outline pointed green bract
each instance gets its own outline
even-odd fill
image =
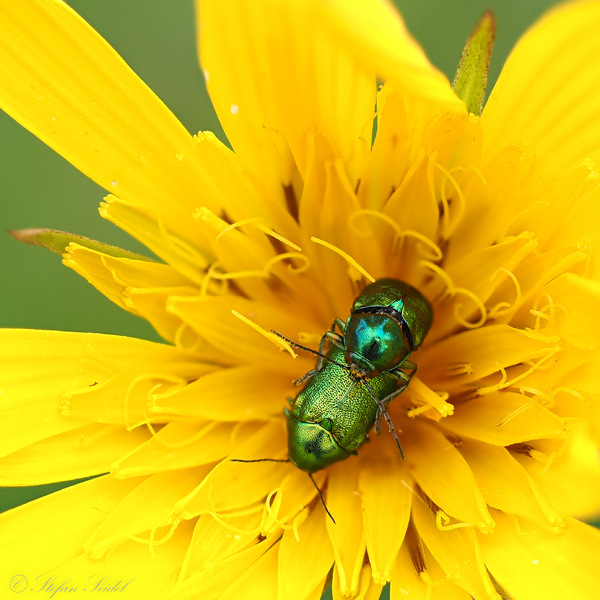
[[[463,50],[453,84],[454,92],[465,102],[469,112],[479,116],[483,109],[488,78],[489,65],[495,39],[496,27],[495,16],[491,10],[487,10],[476,24]]]
[[[110,256],[118,258],[125,258],[146,261],[152,261],[152,259],[127,250],[79,235],[58,230],[42,228],[31,228],[20,230],[9,230],[8,233],[18,241],[34,245],[43,247],[55,253],[62,255],[65,251],[69,244],[74,243],[87,248],[98,251]]]

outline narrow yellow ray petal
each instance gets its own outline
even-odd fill
[[[191,281],[200,284],[204,278],[206,269],[213,258],[210,254],[207,242],[199,243],[203,237],[203,232],[196,224],[191,213],[176,216],[177,225],[167,219],[177,213],[177,206],[156,208],[147,206],[140,206],[123,200],[111,194],[105,197],[99,208],[99,214],[138,240]],[[180,227],[183,222],[185,227]]]
[[[266,77],[269,67],[268,37],[259,34],[269,24],[264,22],[266,9],[255,3],[238,2],[227,11],[223,11],[219,2],[196,2],[198,48],[206,84],[219,119],[234,149],[276,197],[283,197],[284,186],[292,183],[296,176],[296,166],[287,141],[280,128],[277,107],[273,105],[272,99],[274,82],[272,77]],[[239,15],[232,17],[231,9],[237,9]]]
[[[298,339],[298,332],[310,330],[323,333],[323,325],[314,322],[314,317],[306,306],[302,312],[291,310],[289,306],[255,301],[232,295],[216,297],[171,298],[167,306],[167,310],[180,317],[221,353],[226,357],[233,357],[238,361],[247,363],[251,361],[260,364],[270,364],[274,361],[281,365],[293,363],[290,356],[234,315],[232,310],[245,316],[253,315],[251,320],[267,331],[273,329],[294,340]]]
[[[361,449],[359,482],[367,549],[372,570],[372,578],[382,586],[391,579],[396,556],[402,544],[408,523],[413,493],[409,483],[411,479],[407,466],[401,457],[391,436],[385,436],[387,443],[373,444]]]
[[[368,562],[360,569],[357,591],[350,596],[343,593],[340,586],[340,576],[338,568],[334,568],[331,588],[333,600],[346,600],[351,597],[354,600],[379,600],[383,586],[375,582],[371,576],[371,568]]]
[[[254,364],[250,365],[217,370],[202,377],[182,389],[172,391],[157,398],[153,412],[160,414],[170,414],[198,419],[204,419],[233,422],[256,420],[265,420],[272,417],[281,416],[283,408],[286,404],[286,398],[294,396],[297,392],[292,383],[293,375],[266,366]]]
[[[504,325],[490,325],[452,336],[434,345],[422,350],[419,359],[419,373],[427,385],[436,389],[438,384],[446,386],[446,389],[480,379],[496,372],[502,368],[550,355],[558,350],[548,339],[533,332],[527,332]]]
[[[195,573],[226,560],[247,548],[256,545],[256,530],[251,525],[248,515],[241,516],[236,519],[229,516],[228,523],[217,519],[212,515],[206,514],[200,516],[196,521],[192,538],[188,546],[186,558],[179,577],[179,581],[184,581]]]
[[[168,539],[161,539],[160,543],[152,545],[134,540],[126,540],[100,559],[86,555],[81,555],[70,561],[63,564],[56,570],[58,582],[60,575],[68,574],[73,583],[77,583],[77,590],[68,595],[72,598],[83,598],[95,595],[121,594],[127,596],[143,598],[163,597],[173,588],[191,536],[192,524],[182,523],[176,529],[157,532],[158,535],[168,535]],[[62,593],[57,591],[55,597]]]
[[[221,561],[214,562],[206,568],[193,574],[175,586],[167,597],[168,600],[196,600],[200,598],[204,600],[216,600],[222,598],[226,590],[260,559],[266,553],[271,549],[276,540],[269,538],[226,559]],[[276,572],[276,564],[272,572]],[[272,549],[271,553],[277,555]]]
[[[0,104],[5,111],[102,187],[123,197],[136,198],[153,206],[160,206],[165,198],[176,197],[178,201],[191,207],[203,180],[209,176],[196,158],[195,142],[175,117],[101,37],[66,4],[52,0],[37,2],[27,0],[16,5],[7,0],[2,2],[3,24],[0,42],[0,76],[5,85],[0,92]],[[215,207],[219,205],[218,198],[213,196]]]
[[[414,422],[403,438],[406,442],[405,452],[409,462],[409,467],[415,480],[423,490],[446,514],[463,523],[467,523],[482,530],[490,530],[494,525],[474,476],[468,464],[457,449],[445,436],[435,429]],[[423,452],[422,448],[427,448],[427,452]]]
[[[175,341],[177,331],[182,325],[182,321],[164,310],[167,296],[196,296],[199,290],[191,286],[189,281],[168,265],[125,258],[116,258],[97,251],[73,243],[68,246],[64,255],[63,264],[71,268],[86,279],[104,295],[121,307],[148,320],[162,336],[171,342]],[[131,302],[131,295],[136,296],[137,302]],[[144,301],[140,301],[139,295],[144,295]]]
[[[597,30],[600,19],[600,5],[596,2],[574,2],[565,4],[549,12],[523,36],[509,57],[484,109],[482,119],[486,132],[486,145],[489,153],[516,138],[535,148],[539,167],[546,176],[551,176],[586,156],[590,151],[598,148],[600,133],[597,116],[600,85],[600,41]]]
[[[394,567],[390,591],[390,600],[405,600],[408,596],[412,600],[472,600],[472,596],[463,589],[448,580],[431,580],[428,570],[418,572],[406,544],[401,549]],[[429,567],[429,560],[426,566]]]
[[[275,494],[269,500],[270,504],[267,508],[267,513],[262,525],[262,534],[268,536],[278,531],[283,527],[286,531],[291,530],[294,536],[298,536],[297,526],[303,522],[303,513],[307,512],[307,508],[320,502],[315,486],[306,473],[298,469],[291,469],[282,481]],[[315,480],[320,489],[325,483],[317,476]],[[334,560],[331,556],[329,568]],[[322,534],[326,535],[324,527]]]
[[[277,585],[278,581],[277,576],[277,562],[278,556],[275,548],[272,548],[255,561],[253,565],[237,578],[231,580],[230,584],[225,591],[219,598],[222,600],[238,600],[242,598],[249,600],[277,600]]]
[[[500,600],[500,596],[496,592],[488,576],[474,530],[473,528],[463,528],[446,531],[439,530],[436,524],[436,519],[427,506],[420,502],[416,502],[413,506],[413,518],[419,534],[425,544],[435,559],[447,574],[450,580],[470,593],[473,597],[484,600]]]
[[[85,543],[86,552],[93,558],[100,557],[117,546],[124,540],[133,536],[140,539],[148,540],[149,546],[162,538],[154,532],[160,527],[171,526],[178,515],[175,508],[179,500],[193,490],[211,468],[209,466],[155,474],[143,479],[135,489],[131,491],[105,519],[101,525]]]
[[[0,540],[0,550],[3,556],[2,572],[10,577],[21,572],[25,563],[35,576],[42,574],[82,554],[84,542],[129,492],[139,484],[139,480],[115,481],[111,476],[104,476],[63,489],[4,513],[0,517],[2,536]]]
[[[600,512],[600,458],[598,454],[598,444],[593,435],[592,426],[588,423],[581,423],[572,428],[571,434],[558,453],[544,452],[546,460],[539,460],[540,456],[533,458],[526,454],[516,453],[515,457],[547,498],[551,499],[554,509],[561,513],[581,518],[596,518]],[[537,442],[536,449],[544,450],[543,443]]]
[[[356,525],[362,523],[362,509],[360,501],[360,491],[358,478],[360,471],[359,462],[355,459],[351,459],[342,463],[338,463],[331,468],[329,472],[326,502],[329,510],[336,520],[335,525],[329,518],[326,523],[327,530],[334,550],[336,569],[340,579],[340,591],[346,596],[358,593],[361,569],[363,562],[366,546],[366,540],[363,528]]]
[[[185,468],[215,462],[222,459],[232,451],[235,443],[240,443],[255,432],[258,426],[253,423],[240,427],[230,423],[208,422],[175,422],[169,423],[153,434],[147,441],[121,457],[113,463],[110,470],[118,478],[146,475],[158,472]]]
[[[142,430],[130,431],[115,427],[95,424],[62,433],[40,441],[0,459],[0,486],[36,485],[76,479],[109,472],[113,461],[136,448],[147,440],[148,434]]]
[[[98,393],[103,384],[116,377],[129,375],[131,381],[134,373],[144,370],[146,362],[161,364],[163,369],[190,376],[201,372],[202,366],[192,354],[167,346],[130,338],[108,335],[45,331],[4,329],[0,331],[0,360],[4,366],[0,373],[0,399],[3,415],[0,454],[8,454],[37,441],[90,424],[90,420],[99,421],[103,413],[101,405],[96,404],[93,412],[86,414],[86,418],[68,417],[60,413],[67,399],[75,393]],[[122,422],[123,396],[111,399],[120,408]]]
[[[596,598],[598,589],[598,573],[600,569],[600,555],[595,551],[600,545],[600,530],[573,519],[568,519],[566,529],[561,533],[554,533],[523,520],[519,520],[495,511],[496,529],[492,534],[478,536],[486,565],[494,577],[511,597],[532,600],[543,600],[549,598]]]
[[[558,528],[562,527],[563,521],[523,468],[506,449],[471,441],[463,441],[460,450],[473,472],[487,504],[508,514],[514,514],[534,520],[541,525],[546,525]]]
[[[336,154],[342,159],[353,183],[358,178],[370,145],[375,89],[374,70],[356,70],[352,48],[339,43],[339,38],[329,27],[323,4],[314,0],[284,3],[275,1],[259,3],[239,0],[230,6],[225,27],[219,2],[199,2],[201,60],[208,77],[208,87],[223,125],[235,148],[258,173],[271,172],[275,164],[279,183],[288,184],[294,177],[294,166],[290,159],[288,144],[301,175],[306,172],[306,134],[313,131],[321,131],[332,141]],[[240,28],[235,30],[231,25],[231,12],[235,12]],[[277,181],[269,182],[271,188],[276,188]]]
[[[549,323],[550,328],[556,327],[564,339],[574,346],[587,352],[597,351],[600,347],[600,318],[596,315],[600,304],[600,282],[570,273],[566,273],[557,277],[544,288],[544,293],[550,297],[556,308],[556,316],[557,324]]]
[[[313,589],[322,586],[334,560],[332,547],[323,523],[327,517],[323,508],[319,503],[297,530],[297,539],[293,528],[285,532],[279,545],[278,556],[278,569],[280,597],[286,600],[301,600],[305,597],[307,589]]]
[[[330,27],[337,31],[356,59],[369,69],[374,70],[385,80],[390,80],[405,94],[437,104],[439,110],[448,109],[456,111],[464,111],[464,104],[453,92],[447,79],[429,63],[423,51],[408,33],[401,18],[391,3],[380,0],[368,3],[357,0],[334,0],[322,4]]]
[[[453,418],[444,420],[442,426],[449,431],[462,437],[476,439],[495,446],[503,446],[545,438],[560,439],[566,436],[566,423],[538,402],[530,402],[529,398],[521,394],[504,391],[480,397],[456,406]]]
[[[291,466],[285,463],[281,464],[270,462],[247,463],[225,460],[218,464],[199,484],[196,490],[180,502],[179,509],[185,516],[209,513],[220,513],[245,507],[264,500],[270,492],[278,487]],[[237,446],[230,457],[231,459],[250,460],[267,458],[282,459],[288,458],[283,419],[266,423],[256,434]]]

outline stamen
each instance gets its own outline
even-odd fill
[[[502,374],[500,383],[494,385],[482,387],[476,390],[477,395],[481,396],[493,392],[513,386],[517,382],[523,379],[538,369],[542,368],[545,363],[555,356],[555,354],[560,351],[559,347],[550,348],[548,353],[540,359],[537,363],[532,362],[530,368],[527,369],[522,373],[516,376],[512,380],[507,380],[507,370],[503,367],[499,366],[499,370]],[[526,363],[520,363],[524,365]]]
[[[440,509],[438,509],[435,516],[436,525],[440,531],[450,531],[462,528],[473,528],[474,524],[462,522],[457,522],[451,523],[452,519],[443,511]]]
[[[348,225],[350,230],[356,235],[360,237],[367,237],[367,235],[356,226],[356,222],[360,216],[366,215],[375,217],[387,224],[396,232],[396,237],[400,237],[402,231],[398,223],[389,216],[379,211],[371,209],[363,209],[352,212],[348,218]]]
[[[246,530],[236,527],[222,518],[216,511],[212,510],[207,513],[221,525],[235,534],[249,535],[254,537],[259,535],[261,531],[260,525],[255,528],[248,530]],[[225,514],[226,516],[237,517],[242,517],[260,513],[264,510],[264,504],[262,503],[251,508]]]
[[[271,332],[266,330],[247,317],[232,309],[231,313],[236,317],[254,329],[259,333],[265,337],[265,338],[279,346],[289,353],[294,359],[298,356],[292,349],[291,345],[288,340]]]
[[[286,238],[277,233],[266,225],[261,217],[252,217],[238,221],[229,225],[219,232],[215,239],[217,243],[223,236],[232,231],[245,225],[253,225],[263,233],[278,240],[284,244],[292,248],[298,252],[302,251],[301,247],[300,247]]]
[[[411,417],[415,417],[432,407],[442,417],[451,416],[454,412],[454,406],[446,401],[449,397],[448,392],[436,392],[424,384],[419,378],[415,376],[411,380],[411,393],[419,399],[423,401],[424,405],[412,409],[407,413]]]
[[[419,232],[412,230],[404,230],[400,236],[400,238],[411,237],[417,240],[427,247],[433,251],[433,256],[428,259],[434,261],[440,261],[443,257],[443,253],[437,244],[427,237]]]
[[[200,290],[200,297],[208,296],[209,286],[216,279],[214,275],[221,266],[218,262],[214,262],[209,268],[202,282]],[[211,287],[211,295],[225,295],[228,291],[229,283],[225,280],[219,279],[220,286],[220,290],[216,291],[213,291],[216,286]]]
[[[343,258],[350,266],[354,268],[360,273],[367,279],[371,282],[375,282],[375,278],[374,278],[353,258],[347,253],[334,245],[313,236],[310,238],[312,242],[319,244],[331,250]]]
[[[182,321],[175,331],[174,338],[174,343],[175,347],[187,350],[192,352],[197,351],[205,344],[205,340],[199,336],[195,330],[187,323]]]
[[[279,262],[287,259],[296,258],[302,263],[298,266],[294,266],[291,262],[287,265],[290,271],[295,274],[299,274],[307,271],[310,265],[310,261],[307,255],[289,252],[276,255],[267,261],[263,267],[265,271],[270,277],[273,266]]]
[[[156,221],[159,231],[162,235],[163,239],[171,245],[179,254],[183,254],[191,264],[203,266],[207,264],[207,257],[198,253],[196,249],[182,240],[180,236],[176,235],[171,235],[166,229],[166,228],[160,213],[156,215]]]
[[[466,202],[464,194],[459,184],[451,173],[461,168],[455,168],[451,170],[447,170],[439,163],[433,161],[433,166],[439,170],[443,175],[440,185],[440,199],[443,208],[442,215],[442,238],[449,239],[463,216],[465,211]],[[450,208],[447,197],[446,190],[447,181],[451,183],[458,197],[459,204],[458,214],[450,224]]]
[[[508,302],[500,302],[490,309],[488,311],[488,320],[494,320],[503,317],[511,312],[516,308],[521,305],[522,299],[522,291],[518,280],[514,273],[507,268],[501,267],[495,271],[490,280],[493,281],[499,274],[504,273],[510,278],[514,285],[516,290],[516,297],[512,304]]]
[[[455,296],[461,294],[466,296],[472,300],[475,303],[481,314],[479,320],[474,322],[470,322],[462,318],[459,314],[459,309],[464,305],[458,302],[454,307],[454,316],[458,323],[464,327],[470,329],[474,329],[482,326],[487,321],[487,310],[484,304],[478,296],[473,292],[464,288],[455,288]]]
[[[166,534],[161,538],[157,540],[155,537],[156,532],[159,526],[154,526],[150,531],[149,537],[145,538],[132,534],[125,534],[126,538],[136,542],[148,545],[150,551],[152,551],[155,546],[159,546],[169,541],[172,537],[182,519],[177,518],[171,525]]]

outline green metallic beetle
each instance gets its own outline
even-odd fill
[[[416,370],[416,365],[407,359],[421,345],[432,323],[433,311],[428,301],[417,289],[406,283],[395,279],[381,279],[367,286],[354,302],[347,323],[336,318],[331,330],[323,335],[318,352],[284,339],[295,345],[318,355],[316,367],[296,382],[308,381],[295,398],[290,400],[291,410],[284,409],[287,420],[289,458],[296,467],[311,474],[349,457],[364,443],[374,424],[378,433],[381,416],[385,417],[401,452],[400,444],[386,409],[387,404],[405,390]],[[329,341],[331,347],[324,353],[325,344]],[[342,335],[334,332],[337,325]]]

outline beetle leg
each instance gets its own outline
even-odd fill
[[[317,373],[320,369],[321,365],[317,364],[318,368],[312,369],[310,370],[301,377],[293,381],[294,385],[300,385],[305,381],[310,378]]]
[[[408,362],[403,364],[402,367],[398,367],[385,372],[391,376],[406,383],[406,386],[403,387],[403,391],[407,387],[411,379],[416,372],[417,366],[413,363]],[[410,373],[406,373],[401,370],[401,368],[407,368],[411,369]]]
[[[368,384],[366,380],[361,380],[370,392],[378,407],[376,415],[375,425],[377,433],[380,434],[380,426],[381,416],[382,414],[385,418],[403,459],[404,459],[404,454],[399,439],[397,435],[391,419],[386,409],[386,405],[392,400],[400,394],[408,387],[408,383],[407,383],[384,398],[381,399],[376,395]]]
[[[331,332],[335,332],[335,328],[336,324],[342,335],[344,335],[345,334],[346,324],[342,319],[338,318],[334,319],[334,320],[330,329]]]

